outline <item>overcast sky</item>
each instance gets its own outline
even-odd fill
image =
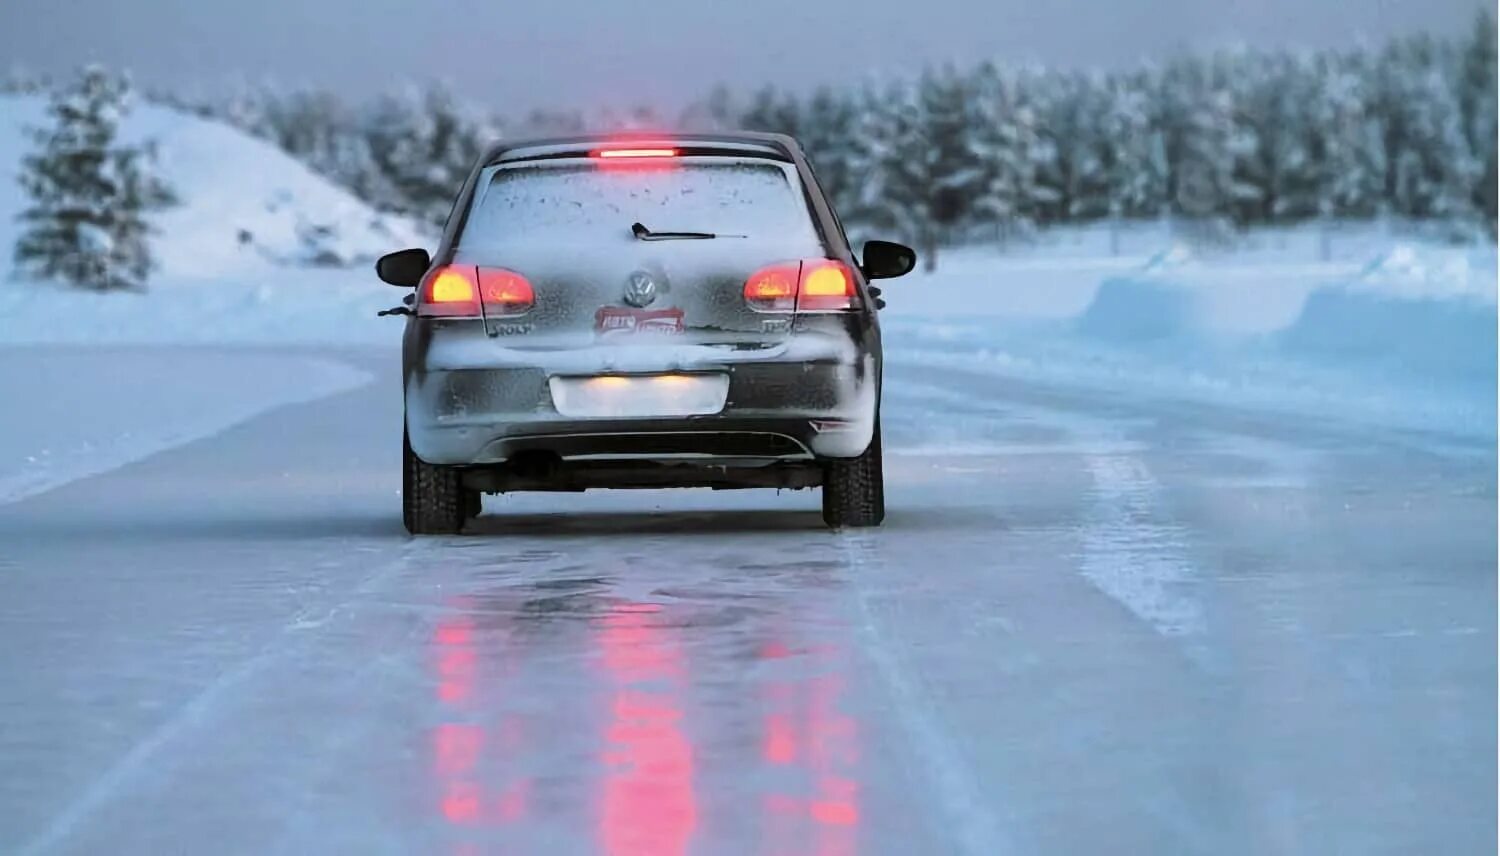
[[[802,88],[915,69],[952,59],[963,64],[984,58],[1072,67],[1115,67],[1192,48],[1232,45],[1348,45],[1421,29],[1443,34],[1465,33],[1480,4],[1474,0],[882,0],[529,0],[66,0],[0,0],[0,68],[16,65],[53,74],[89,60],[131,69],[138,80],[191,93],[221,92],[238,79],[326,86],[354,96],[366,96],[406,80],[444,79],[466,97],[508,112],[542,106],[680,105],[720,82],[743,88],[771,82]]]

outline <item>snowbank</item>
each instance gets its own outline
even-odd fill
[[[1016,276],[1023,265],[994,266],[1008,275],[983,276],[971,261],[942,286],[953,298],[931,312],[918,289],[895,283],[888,291],[894,311],[885,316],[890,359],[986,371],[1059,384],[1372,421],[1400,426],[1493,436],[1495,432],[1496,272],[1495,246],[1453,247],[1413,240],[1381,241],[1379,233],[1349,230],[1344,233],[1360,251],[1323,260],[1317,252],[1269,249],[1263,235],[1247,253],[1222,250],[1203,256],[1172,244],[1113,273],[1097,258],[1085,258],[1069,272],[1065,258],[1033,264],[1036,277]],[[1090,271],[1096,275],[1093,288],[1077,287],[1058,300],[1052,282],[1085,282]],[[1283,232],[1273,246],[1296,245],[1295,236]],[[1029,300],[1010,301],[1016,292],[1030,292]],[[1050,298],[1050,313],[1034,311]]]
[[[1496,374],[1496,304],[1470,296],[1444,298],[1400,296],[1336,286],[1318,290],[1310,297],[1298,321],[1276,341],[1285,352],[1302,359],[1375,372],[1391,372],[1440,383],[1494,385]]]
[[[369,375],[343,364],[319,358],[210,349],[44,348],[0,348],[6,371],[0,374],[0,400],[6,403],[4,419],[0,419],[0,503],[15,501],[76,479],[103,472],[215,433],[277,406],[319,398],[367,382]]]
[[[1181,259],[1167,266],[1154,261],[1137,274],[1106,280],[1078,321],[1077,330],[1086,339],[1127,347],[1159,347],[1164,343],[1204,343],[1225,347],[1255,343],[1306,361],[1382,371],[1397,369],[1434,380],[1494,377],[1496,311],[1494,265],[1474,262],[1475,251],[1399,244],[1351,275],[1332,265],[1263,264],[1247,267],[1212,265]]]
[[[409,221],[378,213],[272,146],[226,125],[139,101],[121,126],[121,138],[129,142],[155,141],[160,172],[180,197],[180,204],[154,217],[159,233],[153,242],[161,280],[200,280],[265,275],[287,265],[343,265],[366,262],[391,248],[421,245],[421,235]],[[25,129],[47,124],[46,99],[36,96],[0,96],[0,248],[5,251],[5,268],[19,227],[15,218],[26,202],[14,178],[23,158],[34,147]]]
[[[373,270],[362,265],[356,268],[283,268],[259,275],[228,277],[218,281],[166,280],[152,285],[148,293],[92,293],[40,284],[0,283],[0,344],[109,344],[380,345],[399,346],[403,327],[401,317],[377,317],[377,311],[398,305],[405,292],[376,280]]]

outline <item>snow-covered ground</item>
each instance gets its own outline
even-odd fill
[[[309,356],[199,348],[74,348],[50,347],[0,348],[0,401],[6,402],[4,419],[0,421],[0,503],[12,502],[215,433],[273,407],[319,398],[367,382],[369,375],[339,362]]]
[[[1434,239],[1372,225],[1349,224],[1325,236],[1320,227],[1253,233],[1236,246],[1193,250],[1162,228],[1138,227],[1127,232],[1118,255],[1111,253],[1106,229],[1072,230],[1019,249],[966,248],[944,254],[939,271],[914,275],[885,287],[890,306],[883,316],[891,359],[986,370],[1003,375],[1125,394],[1146,394],[1464,434],[1493,435],[1495,430],[1496,330],[1496,254],[1494,245],[1448,246]]]

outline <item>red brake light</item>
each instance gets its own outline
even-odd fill
[[[529,281],[519,274],[509,270],[497,268],[478,268],[480,291],[486,315],[508,315],[519,314],[529,310],[534,304],[534,291]]]
[[[769,266],[755,272],[747,281],[744,288],[745,300],[752,308],[763,311],[791,311],[795,308],[800,266],[798,262],[792,262]]]
[[[476,267],[448,265],[432,270],[423,281],[418,308],[418,314],[424,316],[455,317],[478,316],[479,309]]]
[[[447,265],[431,271],[422,284],[418,315],[432,317],[479,317],[482,299],[486,315],[513,315],[528,311],[534,304],[534,292],[530,283],[520,274],[500,268],[478,268],[467,265]]]
[[[831,311],[852,309],[855,305],[856,292],[852,273],[844,263],[827,259],[813,259],[802,262],[797,311]]]
[[[631,148],[621,147],[600,149],[592,152],[592,156],[598,158],[659,158],[674,157],[678,155],[678,149],[669,147],[637,147]]]
[[[857,294],[851,269],[845,263],[829,259],[807,259],[799,262],[787,262],[769,266],[756,271],[747,281],[744,288],[745,301],[753,309],[771,312],[848,310],[855,307]]]

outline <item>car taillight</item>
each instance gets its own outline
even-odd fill
[[[422,316],[457,317],[479,316],[477,272],[475,267],[448,265],[430,271],[421,286],[417,313]]]
[[[500,268],[482,268],[466,265],[447,265],[431,271],[422,283],[418,315],[430,317],[479,317],[482,299],[485,316],[512,315],[528,311],[534,304],[534,292],[530,283],[520,274]]]
[[[528,311],[534,304],[534,291],[529,281],[519,274],[508,270],[497,268],[478,268],[478,277],[486,316],[519,314]]]
[[[752,308],[763,311],[792,311],[795,307],[801,264],[793,262],[769,266],[755,272],[747,281],[744,288],[744,296],[747,303]]]
[[[743,296],[752,309],[771,312],[848,310],[855,307],[857,296],[852,271],[842,262],[830,259],[808,259],[798,262],[779,263],[757,270],[746,282]]]
[[[797,311],[830,311],[851,309],[855,306],[856,293],[852,273],[844,263],[827,259],[805,260],[801,266],[801,275],[797,305]]]

